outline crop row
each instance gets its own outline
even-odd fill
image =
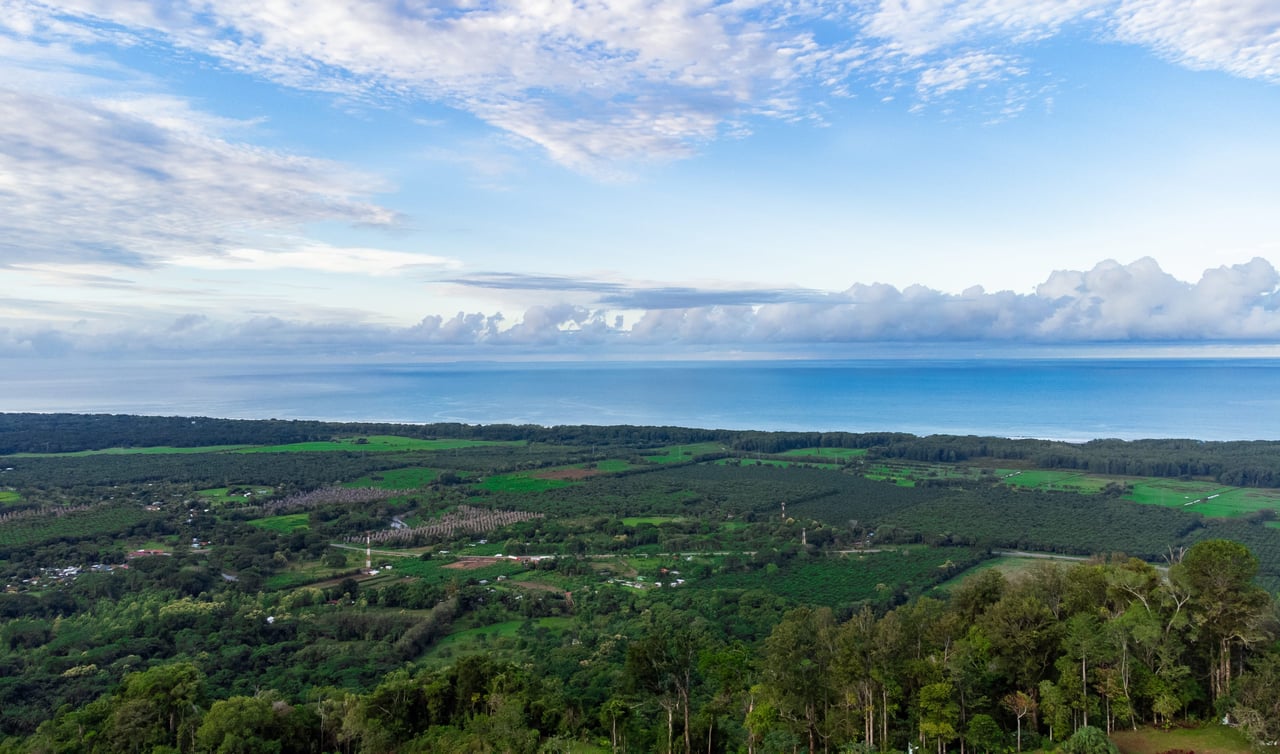
[[[455,511],[445,514],[431,523],[416,527],[385,530],[371,534],[372,541],[380,543],[412,539],[416,537],[449,538],[459,534],[481,534],[517,523],[543,517],[542,514],[523,511],[499,510],[479,508],[460,504]],[[364,541],[365,537],[351,536],[346,540],[352,542]]]

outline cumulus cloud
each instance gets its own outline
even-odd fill
[[[449,348],[453,354],[478,354],[477,347],[556,355],[582,353],[584,348],[624,352],[628,347],[667,348],[677,351],[717,346],[746,349],[818,344],[974,342],[1028,344],[1260,342],[1280,339],[1280,273],[1264,259],[1207,270],[1196,283],[1180,281],[1162,270],[1154,260],[1143,258],[1129,264],[1106,261],[1087,271],[1058,270],[1029,295],[974,287],[954,295],[915,285],[901,289],[885,284],[856,284],[841,292],[816,296],[811,292],[767,303],[716,303],[723,291],[707,291],[697,306],[650,308],[629,324],[604,300],[615,293],[610,285],[585,283],[576,287],[597,295],[595,304],[563,303],[532,307],[509,318],[501,313],[461,312],[450,318],[431,314],[409,328],[347,323],[320,324],[262,316],[239,322],[220,321],[195,313],[142,328],[108,331],[88,324],[14,326],[0,334],[0,350],[8,354],[57,355],[68,353],[291,353],[374,355],[402,357],[427,356]],[[565,280],[557,277],[512,278],[512,282],[564,291]]]
[[[69,54],[88,43],[168,45],[286,86],[326,92],[354,100],[418,98],[458,108],[539,148],[551,159],[578,170],[611,175],[617,163],[681,158],[722,133],[742,133],[750,117],[801,118],[821,116],[823,99],[888,87],[916,92],[917,104],[1006,82],[1011,92],[994,100],[999,111],[1017,110],[1004,102],[1030,97],[1019,82],[1031,69],[1023,54],[1030,44],[1077,27],[1097,39],[1140,44],[1181,65],[1276,81],[1280,8],[1268,0],[1223,2],[1159,0],[889,0],[849,3],[832,0],[769,3],[722,0],[580,0],[554,3],[489,2],[413,3],[385,0],[303,3],[293,0],[4,0],[0,24],[14,40],[37,38]]]

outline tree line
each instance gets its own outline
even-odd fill
[[[573,741],[603,742],[612,752],[681,752],[903,751],[910,745],[941,753],[1054,747],[1078,732],[1229,717],[1259,743],[1280,737],[1280,658],[1274,600],[1250,581],[1258,563],[1246,547],[1221,539],[1194,545],[1163,574],[1143,561],[1121,558],[1069,567],[1047,563],[1016,580],[989,569],[963,583],[947,601],[924,597],[880,614],[868,607],[843,615],[821,607],[800,606],[770,620],[759,642],[728,637],[708,602],[656,601],[639,612],[614,596],[590,598],[579,608],[580,630],[557,639],[528,621],[519,639],[546,647],[517,664],[474,654],[444,667],[393,670],[364,692],[313,686],[290,695],[265,689],[213,699],[201,659],[164,664],[134,673],[98,698],[61,709],[32,734],[0,744],[3,752],[527,752],[568,750]],[[162,619],[198,625],[231,608],[188,603],[161,612]]]

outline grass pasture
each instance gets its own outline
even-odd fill
[[[526,621],[512,620],[453,632],[436,642],[428,651],[424,659],[431,666],[447,664],[467,655],[482,653],[497,659],[512,660],[518,656],[518,640],[524,632],[549,632],[559,634],[572,627],[572,619],[559,617],[545,617]]]
[[[817,447],[813,448],[804,448],[788,450],[778,455],[789,457],[810,457],[829,458],[841,460],[864,456],[868,453],[866,449],[832,447]]]
[[[338,438],[330,441],[304,442],[270,446],[241,447],[233,452],[243,453],[348,452],[389,452],[432,451],[495,446],[522,446],[526,444],[522,441],[437,440],[416,439],[390,435],[373,435],[365,437]]]
[[[749,458],[722,458],[715,461],[715,465],[760,466],[772,466],[785,468],[796,466],[834,470],[842,468],[841,464],[829,462],[817,462],[802,460],[782,460],[774,458],[759,459]]]
[[[517,493],[534,493],[571,486],[578,483],[574,480],[554,478],[540,478],[529,472],[519,472],[515,473],[495,475],[484,478],[478,486],[482,489],[494,492]]]
[[[499,575],[510,577],[528,570],[528,566],[513,560],[506,560],[474,568],[457,568],[458,561],[451,558],[435,558],[427,561],[411,558],[402,558],[394,561],[391,576],[395,578],[414,577],[436,584],[442,584],[454,581],[463,582],[473,579],[495,581]],[[474,554],[470,549],[466,554]]]
[[[640,516],[636,517],[625,517],[619,520],[625,525],[632,527],[642,524],[658,525],[670,522],[676,522],[684,520],[682,517],[672,516]]]
[[[309,524],[309,513],[295,513],[268,517],[249,521],[250,525],[263,529],[283,534],[291,533],[296,530],[308,528]]]
[[[214,453],[240,450],[252,446],[238,445],[215,445],[211,446],[180,447],[164,446],[138,447],[121,447],[68,452],[46,453],[17,453],[4,457],[15,458],[52,457],[77,457],[101,455],[134,455],[138,454],[149,455]]]
[[[1207,517],[1222,517],[1241,516],[1260,510],[1274,510],[1280,513],[1280,490],[1256,488],[1241,488],[1227,487],[1213,482],[1185,481],[1170,479],[1145,479],[1132,485],[1132,492],[1125,498],[1134,502],[1180,508],[1187,511],[1199,513]]]
[[[1016,580],[1022,576],[1048,564],[1064,562],[1058,560],[1042,558],[1010,556],[998,556],[986,560],[979,564],[938,585],[936,588],[945,592],[951,591],[981,572],[991,569],[1000,571],[1007,579]]]
[[[194,494],[213,502],[226,502],[231,501],[242,502],[255,496],[271,495],[275,490],[266,487],[234,488],[222,487],[198,490]]]
[[[1089,475],[1081,472],[1048,470],[1036,470],[1009,471],[1001,473],[1002,481],[1010,486],[1046,490],[1071,491],[1085,493],[1094,493],[1100,491],[1115,480]]]
[[[968,550],[919,547],[912,547],[879,552],[820,558],[789,564],[771,573],[765,570],[719,574],[706,581],[705,586],[717,588],[744,589],[760,588],[763,581],[770,591],[796,601],[835,607],[864,600],[876,602],[886,601],[900,585],[909,593],[919,593],[931,587],[955,568],[964,567],[957,562],[977,557]],[[690,589],[704,585],[691,583]]]
[[[679,463],[691,461],[698,456],[724,452],[728,449],[719,442],[705,442],[692,444],[669,446],[643,456],[648,461],[655,463]]]
[[[434,469],[419,467],[408,467],[382,471],[364,476],[345,484],[346,487],[370,487],[382,489],[401,490],[410,490],[427,486],[436,480],[440,472]]]
[[[1244,734],[1238,729],[1216,724],[1210,724],[1201,728],[1175,728],[1167,730],[1157,728],[1145,727],[1135,730],[1116,730],[1110,737],[1123,754],[1157,754],[1171,750],[1192,751],[1198,754],[1247,754],[1252,750]]]
[[[980,478],[984,470],[973,466],[944,463],[927,463],[904,461],[881,461],[864,469],[861,473],[865,478],[878,481],[892,479],[900,486],[915,486],[916,482],[925,479],[949,479],[964,480]],[[995,472],[1000,475],[1012,472]]]
[[[0,506],[8,504],[17,503],[21,501],[21,496],[16,491],[8,490],[0,490]]]

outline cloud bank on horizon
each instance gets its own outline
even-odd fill
[[[598,306],[567,304],[533,306],[511,323],[499,312],[431,315],[407,327],[312,323],[268,317],[223,322],[192,314],[153,328],[102,331],[79,324],[28,331],[0,329],[0,355],[132,354],[145,357],[182,356],[205,353],[232,357],[271,354],[424,357],[475,352],[475,347],[490,347],[484,353],[550,347],[566,353],[616,354],[629,347],[666,348],[673,355],[696,353],[699,347],[737,346],[747,351],[789,346],[961,342],[1044,344],[1138,343],[1265,343],[1280,340],[1280,272],[1260,257],[1244,264],[1207,270],[1196,284],[1179,281],[1148,257],[1125,266],[1109,260],[1088,271],[1056,271],[1032,293],[986,292],[978,286],[953,295],[917,285],[901,290],[891,286],[857,284],[840,293],[794,290],[628,289],[627,307],[648,304],[631,324],[606,305],[614,298],[613,286],[587,281],[545,279],[496,283],[591,291]],[[496,284],[486,277],[476,284]]]
[[[1011,342],[1280,340],[1275,256],[1280,250],[1280,143],[1280,6],[1269,0],[863,0],[660,0],[303,3],[290,0],[0,0],[0,354],[245,352],[278,349],[424,355],[431,349],[510,346],[568,353],[581,349],[969,340]]]

